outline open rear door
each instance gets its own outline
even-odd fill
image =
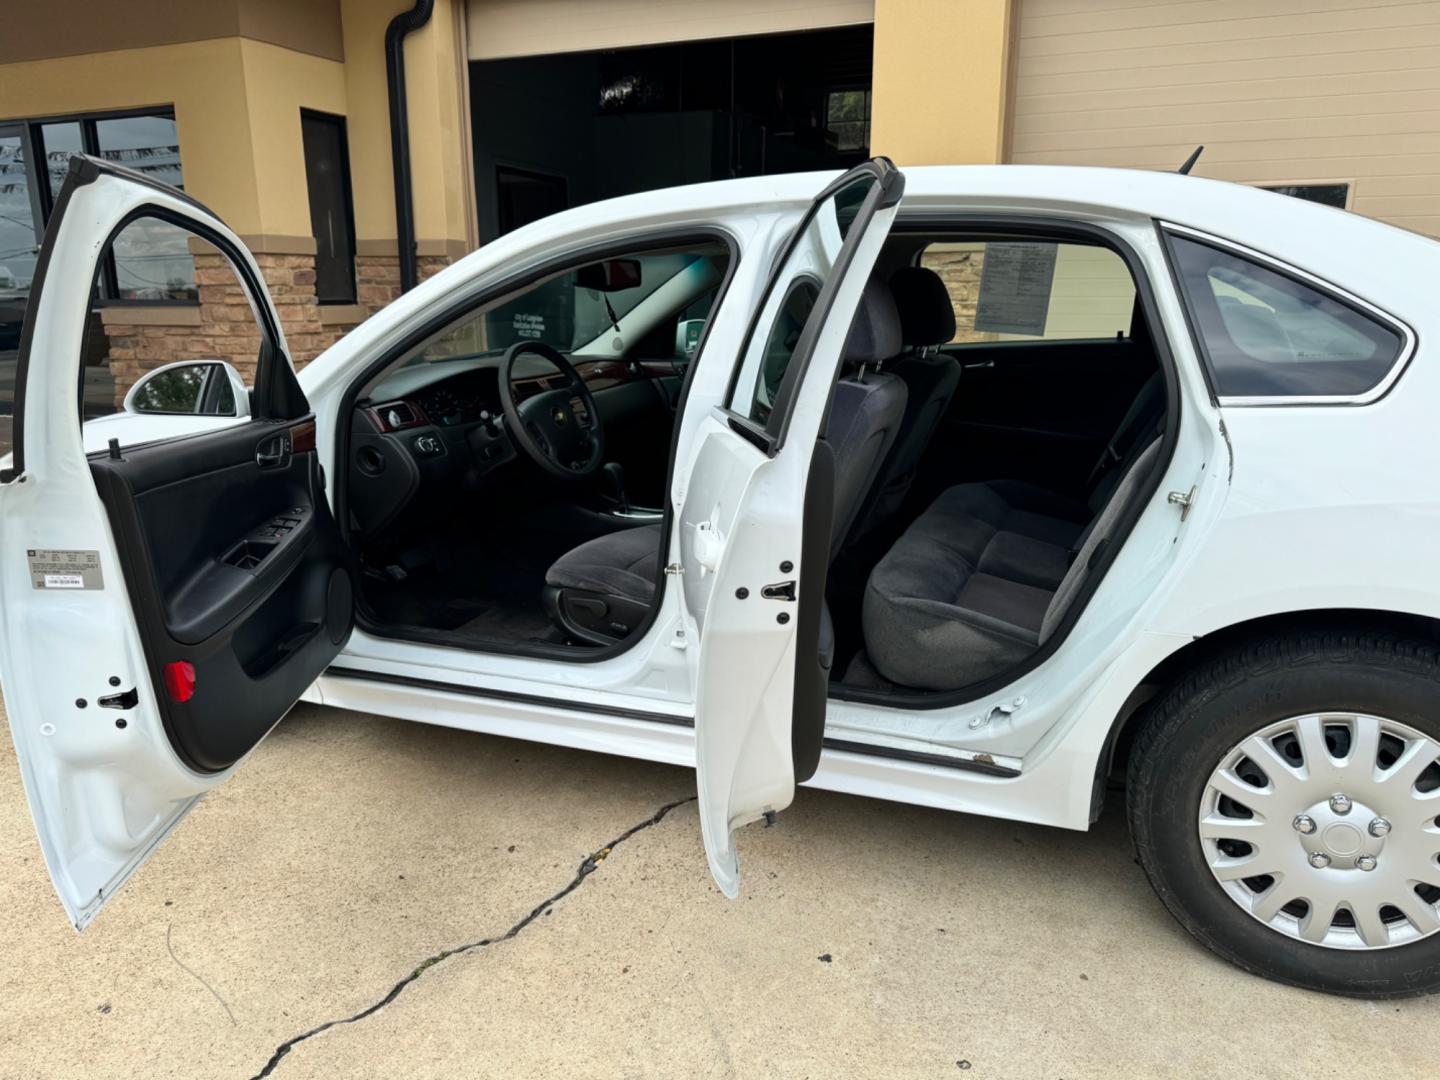
[[[787,243],[737,357],[728,403],[702,419],[697,453],[679,515],[684,600],[699,637],[696,725],[699,811],[710,870],[725,895],[734,898],[739,888],[735,830],[790,805],[796,784],[810,778],[819,763],[831,652],[823,593],[830,545],[833,459],[820,437],[847,334],[903,192],[903,175],[883,158],[847,172],[818,196]]]
[[[183,193],[106,162],[74,158],[43,240],[18,358],[14,457],[0,475],[0,684],[31,810],[57,892],[77,929],[84,926],[193,804],[221,781],[285,713],[340,650],[353,625],[352,574],[338,528],[330,515],[315,447],[315,426],[286,354],[279,323],[254,259],[219,220]],[[205,265],[198,292],[223,287],[224,320],[259,347],[253,408],[227,426],[144,445],[125,438],[123,422],[109,451],[85,455],[78,397],[93,288],[107,258],[124,259],[126,230],[179,232],[178,253]]]

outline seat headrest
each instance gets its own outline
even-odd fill
[[[860,303],[846,341],[843,366],[847,370],[880,364],[897,356],[902,350],[901,326],[894,299],[889,288],[873,276],[866,282]]]
[[[903,344],[912,348],[926,348],[946,344],[954,338],[956,331],[955,314],[950,296],[940,276],[928,267],[908,266],[898,270],[890,277],[890,286],[898,313]]]

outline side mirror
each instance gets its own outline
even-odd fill
[[[639,259],[612,259],[580,267],[576,272],[576,285],[581,288],[603,293],[617,292],[638,287],[642,282],[641,265]]]
[[[231,364],[219,360],[198,360],[173,363],[156,369],[143,376],[127,393],[123,405],[124,412],[153,415],[187,415],[244,418],[250,415],[249,395],[242,377]]]
[[[697,318],[680,320],[676,327],[675,356],[689,360],[693,359],[703,332],[706,320]]]

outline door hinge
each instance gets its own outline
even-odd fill
[[[664,568],[664,573],[668,575],[682,575],[684,572],[684,566],[680,563],[669,563]]]
[[[968,726],[973,730],[989,725],[998,716],[1009,717],[1026,704],[1025,696],[1018,696],[1012,700],[995,705],[983,713],[978,715],[971,719]]]
[[[1197,487],[1192,485],[1188,492],[1172,491],[1168,493],[1167,500],[1170,504],[1179,506],[1181,510],[1181,522],[1185,520],[1196,499]]]

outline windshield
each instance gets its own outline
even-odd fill
[[[541,341],[568,355],[591,345],[603,346],[605,355],[622,354],[668,316],[719,281],[725,262],[725,249],[717,244],[715,250],[692,249],[625,256],[639,266],[638,285],[604,291],[586,286],[594,280],[593,267],[570,270],[471,315],[434,338],[404,361],[405,367],[468,356],[497,354],[521,340]],[[653,296],[658,303],[645,305]]]

